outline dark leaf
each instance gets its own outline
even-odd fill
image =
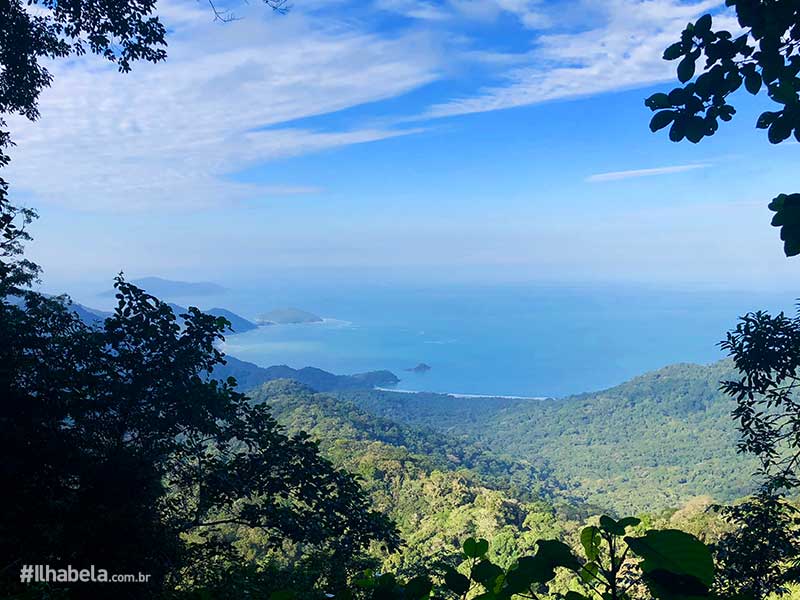
[[[695,73],[695,59],[687,55],[678,65],[677,72],[678,78],[681,83],[685,83],[692,79]]]
[[[470,584],[468,578],[462,574],[454,570],[450,570],[445,574],[444,581],[448,589],[458,594],[464,594],[469,590]]]
[[[626,537],[625,540],[633,553],[643,559],[639,566],[646,575],[655,572],[665,572],[680,576],[684,575],[693,577],[709,588],[714,580],[714,565],[710,549],[695,537],[681,530],[650,530],[642,537]]]
[[[680,57],[684,54],[683,46],[682,42],[676,42],[668,47],[663,54],[663,60],[674,60]]]
[[[652,132],[655,132],[666,127],[674,121],[676,115],[675,111],[663,110],[656,113],[652,118],[650,124],[650,128]]]

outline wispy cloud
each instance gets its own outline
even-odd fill
[[[424,34],[415,31],[384,37],[338,22],[313,23],[300,12],[281,18],[254,8],[243,20],[227,24],[212,23],[211,14],[198,11],[194,3],[167,3],[164,12],[176,31],[170,39],[168,62],[156,65],[140,65],[127,76],[91,57],[54,65],[55,84],[41,96],[41,120],[33,124],[17,118],[12,124],[16,142],[8,179],[38,202],[92,210],[117,210],[193,208],[266,197],[308,187],[305,181],[271,181],[261,185],[237,183],[230,175],[261,162],[416,133],[420,128],[377,127],[358,123],[321,129],[287,123],[401,95],[437,78],[439,58]]]
[[[685,172],[700,169],[710,168],[712,164],[702,163],[695,164],[679,165],[645,169],[629,170],[596,174],[590,176],[585,180],[588,182],[603,182],[645,177],[665,175]]]
[[[443,6],[438,6],[429,2],[421,2],[417,0],[376,0],[375,6],[380,10],[390,12],[397,13],[407,17],[421,20],[440,21],[445,20],[451,17],[451,13]]]
[[[425,117],[444,117],[511,108],[564,98],[587,96],[599,93],[641,86],[674,78],[674,65],[661,60],[663,49],[675,40],[687,21],[722,5],[721,0],[702,0],[688,4],[677,0],[610,0],[599,6],[585,1],[577,3],[585,6],[593,21],[577,32],[547,32],[531,38],[532,49],[524,54],[524,64],[498,74],[498,84],[483,87],[477,93],[435,104],[426,111]],[[736,28],[736,23],[729,19],[717,20],[720,25]]]
[[[38,202],[91,210],[188,209],[296,193],[298,189],[316,188],[313,181],[278,180],[255,184],[242,184],[230,175],[269,161],[418,133],[436,118],[495,110],[637,86],[672,77],[672,66],[661,60],[661,52],[688,20],[721,4],[721,0],[613,0],[600,4],[587,0],[564,0],[555,4],[541,0],[383,0],[355,4],[348,0],[311,0],[298,4],[287,17],[275,17],[262,7],[242,5],[235,12],[244,19],[224,25],[213,22],[212,15],[193,0],[161,0],[159,11],[172,29],[168,62],[157,65],[139,65],[133,74],[122,75],[91,57],[54,65],[55,85],[41,97],[41,121],[32,124],[18,118],[12,124],[17,144],[8,178]],[[409,104],[383,113],[380,126],[366,120],[297,125],[298,121],[397,98],[430,83],[457,78],[466,70],[471,74],[451,89],[474,90],[455,98],[445,85],[440,88],[441,101],[427,108],[416,104],[422,127],[408,127]],[[475,32],[484,23],[489,30],[499,15],[512,16],[521,38],[531,41],[523,51],[513,52],[499,38]],[[376,11],[407,16],[412,23],[383,31],[371,21]],[[349,11],[353,6],[362,9],[355,17]]]
[[[545,9],[545,2],[541,0],[444,0],[437,2],[432,2],[424,0],[375,0],[374,6],[380,10],[393,12],[409,18],[426,21],[440,21],[464,19],[473,21],[486,22],[493,22],[502,14],[510,14],[516,17],[523,26],[532,29],[537,29],[549,26],[552,22]]]

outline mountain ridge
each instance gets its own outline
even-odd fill
[[[282,379],[292,380],[305,385],[319,392],[350,390],[371,389],[377,386],[394,385],[400,381],[392,372],[385,370],[348,375],[338,375],[313,367],[306,367],[299,369],[294,369],[286,365],[275,365],[268,367],[262,367],[226,354],[225,358],[227,365],[217,365],[212,373],[213,378],[220,379],[235,378],[241,390],[248,391],[270,381]]]
[[[532,401],[496,398],[465,402],[451,396],[432,394],[402,394],[384,391],[341,392],[336,394],[375,414],[413,425],[428,426],[463,440],[478,442],[498,452],[526,460],[546,462],[564,481],[571,483],[571,493],[589,503],[602,505],[621,513],[678,506],[694,496],[709,494],[723,502],[751,493],[755,460],[736,452],[738,433],[730,413],[736,403],[719,391],[719,381],[735,374],[729,360],[709,365],[679,363],[641,375],[612,388],[552,400]]]
[[[226,293],[228,289],[218,284],[210,282],[189,282],[176,280],[172,280],[153,276],[149,276],[132,280],[129,282],[141,288],[147,293],[161,298],[200,296],[207,296]],[[99,296],[104,297],[114,296],[117,291],[112,289],[100,293]]]

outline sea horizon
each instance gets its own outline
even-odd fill
[[[314,313],[324,320],[316,323],[269,326],[225,337],[224,352],[263,367],[285,364],[293,368],[316,367],[341,375],[388,369],[401,379],[397,389],[471,397],[555,398],[606,389],[644,373],[675,363],[709,364],[725,357],[718,345],[741,314],[760,309],[794,311],[793,294],[776,292],[762,293],[624,286],[495,285],[343,285],[314,285],[232,289],[223,296],[196,298],[199,308],[224,307],[250,320],[266,310],[291,306]],[[431,366],[430,371],[419,373],[412,369],[421,362]]]

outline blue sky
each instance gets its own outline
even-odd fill
[[[53,66],[55,84],[42,96],[39,122],[11,121],[18,145],[8,175],[19,197],[40,210],[32,252],[51,284],[107,279],[123,268],[128,274],[228,281],[265,275],[276,270],[340,273],[380,272],[419,279],[640,281],[672,284],[792,287],[797,266],[784,258],[765,205],[774,194],[800,190],[796,167],[800,143],[772,147],[753,126],[764,98],[740,97],[736,121],[699,146],[676,144],[649,132],[644,97],[670,84],[673,68],[659,58],[687,21],[709,11],[733,27],[719,1],[639,0],[439,0],[296,0],[288,16],[273,15],[256,2],[228,7],[240,20],[219,24],[202,2],[168,0],[159,9],[171,31],[168,62],[123,75],[89,56]]]

